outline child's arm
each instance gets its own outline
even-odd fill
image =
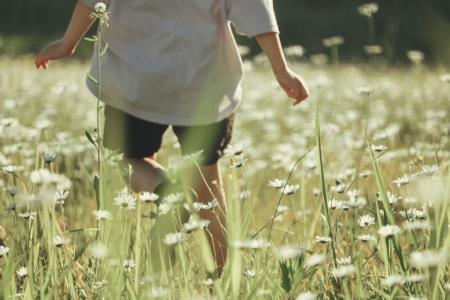
[[[71,20],[62,39],[53,42],[49,44],[35,56],[36,69],[42,67],[46,70],[52,59],[60,59],[72,55],[75,51],[80,41],[96,20],[90,17],[90,15],[93,10],[80,0],[78,0],[73,12]]]
[[[268,58],[275,76],[280,85],[285,91],[289,97],[295,98],[293,105],[295,105],[306,99],[309,95],[309,91],[303,79],[294,72],[289,69],[286,62],[279,37],[277,32],[270,32],[262,34],[256,35],[255,38]]]

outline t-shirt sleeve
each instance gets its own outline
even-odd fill
[[[96,3],[101,2],[105,3],[108,7],[110,0],[79,0],[89,7],[93,9]]]
[[[273,6],[273,0],[230,0],[228,12],[228,20],[232,22],[238,34],[245,35],[252,37],[259,34],[270,32],[275,32],[279,33],[279,30]]]

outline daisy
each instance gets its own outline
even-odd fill
[[[173,233],[169,233],[164,237],[163,241],[165,244],[170,246],[182,243],[186,238],[186,234],[183,232],[177,232]]]
[[[139,192],[138,198],[139,196],[139,200],[145,203],[148,203],[155,202],[159,199],[159,195],[156,194],[152,192],[145,191],[140,193]]]
[[[295,193],[299,188],[299,185],[286,185],[283,190],[282,193],[286,195],[291,195]]]
[[[395,225],[387,225],[379,228],[378,233],[382,236],[387,238],[388,237],[392,237],[395,235],[399,235],[397,234],[401,233],[401,229],[399,226]]]
[[[316,254],[309,257],[309,258],[305,260],[305,266],[310,267],[315,266],[321,264],[326,261],[326,256],[322,254]]]
[[[136,208],[136,198],[132,193],[128,192],[128,188],[126,187],[122,189],[124,190],[119,191],[117,196],[114,199],[115,204],[122,208],[126,210],[132,210]]]
[[[53,238],[53,242],[56,247],[61,247],[69,242],[69,240],[65,238],[58,235]]]
[[[95,210],[97,211],[93,211],[93,213],[96,217],[96,220],[111,220],[112,218],[111,213],[109,211],[103,210]]]
[[[336,278],[342,278],[351,275],[351,274],[356,272],[356,268],[355,266],[350,264],[351,265],[344,265],[333,270],[332,273]]]
[[[5,246],[1,245],[3,246],[0,246],[0,258],[1,258],[5,257],[8,253],[9,252],[9,248]]]
[[[359,226],[362,227],[367,227],[371,226],[375,224],[375,219],[372,215],[366,214],[367,215],[360,216],[358,222]]]

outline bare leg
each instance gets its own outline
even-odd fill
[[[174,215],[169,214],[158,217],[152,227],[150,233],[150,237],[152,241],[151,248],[152,264],[155,272],[160,272],[164,263],[167,267],[175,262],[175,249],[166,245],[162,242],[166,234],[179,231],[181,227],[181,223],[186,222],[189,216],[187,215],[185,211],[178,209]],[[131,188],[136,192],[147,191],[152,193],[159,184],[168,179],[164,169],[160,164],[156,162],[156,154],[142,159],[134,159],[126,158],[122,163],[125,165],[131,165],[133,171],[130,180]]]
[[[227,254],[226,235],[225,231],[226,219],[226,203],[225,194],[223,188],[223,183],[220,171],[220,166],[218,162],[214,164],[200,167],[200,169],[206,181],[204,181],[198,171],[194,172],[190,172],[190,176],[185,175],[185,179],[190,186],[194,187],[198,196],[199,202],[206,203],[210,201],[215,197],[218,201],[220,206],[212,211],[200,210],[199,215],[202,219],[206,219],[211,222],[208,226],[207,235],[215,257],[218,270],[221,271],[225,265]],[[197,174],[197,176],[192,176],[192,174]]]
[[[154,188],[162,182],[167,179],[167,177],[163,167],[158,163],[156,161],[156,154],[142,159],[124,158],[123,164],[132,166],[133,172],[130,181],[131,188],[136,192],[145,191],[153,192]]]

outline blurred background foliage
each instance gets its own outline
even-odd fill
[[[401,63],[407,61],[406,50],[418,50],[424,52],[427,63],[450,65],[450,0],[378,0],[379,10],[374,16],[376,33],[374,42],[383,47],[385,59],[391,63]],[[322,42],[324,38],[337,35],[345,38],[345,43],[340,46],[340,58],[349,61],[357,61],[365,58],[363,46],[368,44],[368,19],[358,13],[357,7],[366,2],[354,0],[273,0],[284,46],[301,44],[306,50],[306,56],[319,53],[328,53]],[[0,54],[17,55],[36,51],[53,39],[61,37],[69,20],[76,0],[1,0],[0,21]],[[245,37],[237,36],[238,42],[251,48],[250,56],[257,54],[260,50],[254,39],[250,40]],[[91,45],[83,42],[75,56],[81,59],[89,57],[91,53]]]

